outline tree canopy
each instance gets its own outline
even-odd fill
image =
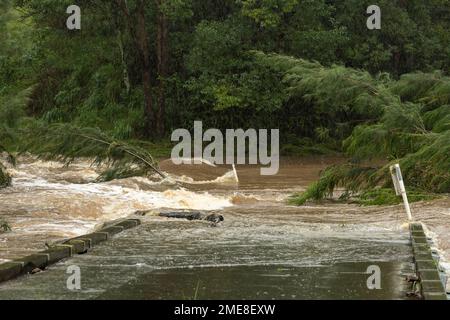
[[[367,30],[366,25],[368,0],[153,0],[78,0],[82,15],[81,30],[68,30],[66,26],[68,0],[2,0],[0,6],[0,145],[9,150],[17,148],[18,134],[26,128],[36,128],[32,121],[60,130],[62,125],[101,131],[114,141],[141,139],[155,141],[166,139],[175,128],[192,128],[194,120],[203,120],[206,126],[218,128],[280,128],[284,154],[305,153],[345,152],[358,161],[376,156],[390,160],[401,159],[408,176],[417,186],[441,192],[449,192],[449,147],[450,0],[380,0],[376,3],[382,10],[382,30]],[[371,180],[379,184],[379,169],[369,171]],[[332,187],[349,178],[333,180]]]

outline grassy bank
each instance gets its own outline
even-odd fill
[[[307,193],[299,194],[295,194],[288,199],[289,204],[300,206],[305,204],[308,202],[319,203],[324,199],[328,198],[343,203],[349,203],[358,204],[362,206],[371,206],[394,205],[402,204],[402,198],[396,195],[394,189],[382,188],[377,188],[350,195],[349,193],[345,193],[336,200],[330,193],[327,197],[323,197],[320,193],[320,191],[315,188],[310,187]],[[430,193],[423,191],[412,189],[407,190],[409,202],[413,203],[423,201],[429,201],[441,198],[443,194]],[[316,191],[316,195],[312,193]]]

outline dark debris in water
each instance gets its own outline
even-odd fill
[[[212,222],[214,226],[224,221],[224,216],[217,214],[208,214],[201,212],[197,211],[191,212],[187,212],[181,211],[183,212],[161,212],[156,215],[172,219],[185,219],[191,221],[198,220]],[[154,211],[137,211],[134,215],[145,216]]]

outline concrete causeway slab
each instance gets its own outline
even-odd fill
[[[323,226],[325,233],[319,228],[293,226],[287,218],[285,224],[266,226],[264,221],[251,224],[245,217],[238,216],[233,222],[214,229],[207,223],[148,218],[137,228],[126,230],[90,250],[88,254],[75,256],[50,267],[46,271],[33,275],[27,275],[16,280],[0,284],[0,299],[209,299],[408,299],[406,295],[411,286],[405,279],[405,275],[414,273],[413,259],[408,230],[401,232],[381,231],[390,233],[372,238],[373,234],[356,238],[348,236],[346,232],[331,232],[327,226]],[[81,290],[70,291],[67,287],[69,266],[78,266],[81,271]],[[367,271],[374,266],[379,267],[381,289],[369,290],[368,281],[373,274]]]
[[[67,259],[76,254],[83,254],[95,246],[107,240],[113,236],[123,231],[137,226],[141,224],[140,220],[136,219],[130,219],[113,223],[110,227],[106,227],[96,232],[64,241],[51,247],[47,250],[36,253],[4,264],[0,264],[0,282],[11,280],[25,274],[30,273],[37,269],[40,270],[44,269],[64,259]]]

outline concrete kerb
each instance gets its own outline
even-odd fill
[[[421,223],[410,223],[410,232],[415,266],[417,275],[420,280],[420,285],[422,297],[426,300],[447,300],[446,290],[441,280],[439,266],[439,261],[434,258],[430,245],[429,239],[426,235]]]
[[[13,279],[22,275],[30,273],[35,269],[43,269],[64,259],[69,258],[75,254],[83,254],[95,246],[109,239],[125,230],[139,226],[142,222],[138,219],[127,219],[110,225],[90,234],[73,238],[66,241],[60,244],[53,246],[46,250],[29,256],[12,261],[0,264],[0,283],[6,281]]]

